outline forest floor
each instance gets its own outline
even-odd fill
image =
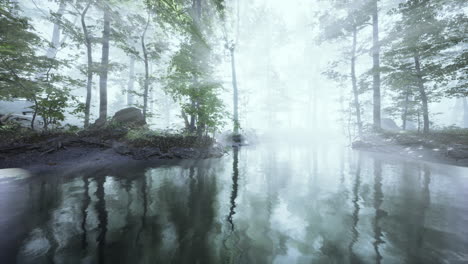
[[[166,134],[146,129],[136,129],[132,130],[119,128],[107,128],[96,130],[85,130],[77,132],[56,132],[44,133],[21,131],[9,131],[5,133],[0,132],[0,168],[25,168],[39,170],[54,168],[82,168],[96,166],[108,166],[115,164],[138,162],[151,162],[165,160],[198,159],[204,159],[224,156],[226,150],[223,146],[219,145],[211,138],[207,137],[199,138],[195,136],[172,134]]]
[[[353,149],[397,155],[401,157],[432,162],[448,164],[468,167],[468,130],[464,129],[447,130],[433,131],[427,134],[406,131],[396,132],[392,132],[386,131],[378,133],[369,133],[364,136],[362,140],[357,141],[352,144]]]

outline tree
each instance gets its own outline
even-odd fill
[[[103,15],[103,22],[102,45],[102,51],[101,62],[99,72],[100,79],[99,80],[100,102],[99,113],[99,117],[96,123],[99,124],[105,124],[107,121],[107,86],[109,67],[109,51],[110,45],[111,19],[111,12],[109,4],[105,0],[101,4]]]
[[[393,11],[402,17],[395,25],[392,36],[395,36],[391,41],[392,45],[386,53],[387,60],[391,59],[399,64],[398,68],[404,67],[406,72],[411,73],[406,75],[414,83],[418,90],[423,119],[423,132],[428,133],[430,129],[429,106],[430,102],[436,100],[441,96],[440,91],[440,87],[448,84],[450,77],[460,67],[455,67],[451,71],[447,70],[447,59],[452,57],[446,53],[449,49],[459,44],[461,38],[453,38],[445,34],[450,28],[448,21],[438,14],[438,10],[443,7],[443,1],[415,0],[407,0]]]
[[[37,116],[41,116],[44,124],[44,129],[48,129],[51,124],[58,125],[60,121],[64,121],[64,117],[65,108],[71,105],[76,98],[70,95],[71,88],[79,83],[75,80],[57,73],[60,66],[67,66],[67,61],[60,61],[55,58],[57,46],[59,39],[57,30],[54,30],[53,39],[53,44],[45,56],[40,56],[35,53],[39,47],[43,47],[45,42],[34,32],[27,19],[20,16],[18,6],[2,2],[0,4],[0,34],[2,37],[0,41],[0,53],[1,57],[0,72],[0,84],[2,88],[0,91],[0,98],[9,100],[15,98],[24,98],[33,102],[32,108],[34,112],[30,128],[34,129],[35,120]],[[64,86],[68,88],[60,88]]]
[[[373,29],[373,45],[372,49],[373,67],[372,71],[373,73],[373,121],[374,129],[381,130],[381,108],[380,75],[380,54],[379,31],[379,21],[378,4],[378,0],[371,0],[372,27]]]
[[[348,39],[351,38],[351,51],[348,56],[350,63],[350,77],[353,94],[353,102],[358,130],[358,133],[360,137],[362,136],[363,124],[361,114],[361,107],[359,97],[359,91],[356,73],[356,61],[359,51],[357,48],[357,39],[359,31],[366,27],[369,19],[365,8],[367,3],[358,0],[344,2],[340,1],[334,1],[333,6],[338,9],[344,11],[344,15],[340,17],[334,17],[327,13],[321,16],[320,20],[321,32],[321,41],[328,41]]]

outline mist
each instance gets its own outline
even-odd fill
[[[468,3],[460,0],[45,0],[0,0],[0,201],[0,234],[0,262],[10,263],[446,263],[464,263],[468,261],[467,205],[468,167]]]

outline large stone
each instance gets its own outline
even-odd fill
[[[173,147],[169,149],[169,153],[173,155],[175,157],[181,159],[195,159],[200,157],[200,151],[196,149],[192,148],[185,148],[177,147]]]
[[[125,108],[116,112],[113,118],[112,117],[112,122],[115,122],[124,125],[138,126],[142,126],[146,124],[141,110],[137,108],[133,107],[128,107],[130,108]]]
[[[401,129],[396,125],[395,121],[389,118],[383,118],[381,121],[381,125],[382,129],[387,130],[393,131],[397,131]]]
[[[161,156],[162,154],[160,149],[158,148],[148,147],[144,147],[146,148],[136,149],[132,151],[134,159],[139,160],[144,160],[154,156]]]

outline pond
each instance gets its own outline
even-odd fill
[[[343,147],[326,144],[298,145],[277,144],[273,146],[261,145],[236,149],[223,158],[200,161],[184,161],[173,165],[129,166],[120,163],[113,169],[68,173],[53,172],[31,175],[26,171],[18,169],[0,170],[0,263],[265,263],[468,263],[468,168],[404,160],[387,156],[349,150]]]

